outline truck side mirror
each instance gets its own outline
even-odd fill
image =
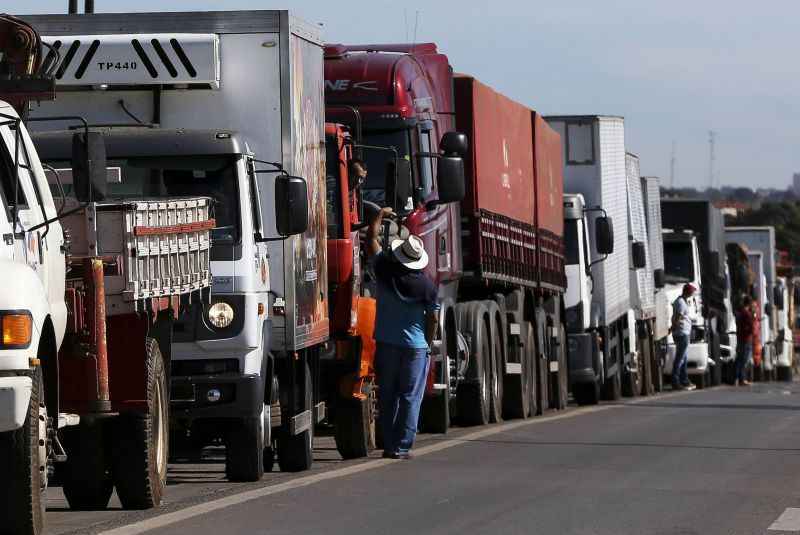
[[[406,207],[411,196],[411,165],[410,161],[404,158],[396,158],[388,161],[386,167],[384,192],[385,191],[385,203],[394,209],[396,213],[401,213],[406,211]]]
[[[664,288],[666,283],[665,280],[665,273],[664,269],[659,268],[654,270],[653,274],[654,278],[654,284],[656,289],[660,289]]]
[[[640,269],[646,267],[646,252],[644,243],[636,241],[631,243],[632,260],[634,269]]]
[[[275,180],[276,231],[282,236],[290,236],[304,233],[308,228],[308,216],[309,208],[307,186],[305,178],[287,175],[278,175]]]
[[[439,147],[445,154],[450,155],[456,154],[462,157],[462,158],[466,156],[469,149],[468,139],[466,135],[460,132],[446,132],[443,136],[440,142]]]
[[[437,159],[438,200],[442,204],[462,201],[465,195],[465,177],[464,162],[461,156],[452,156],[444,155]]]
[[[776,285],[773,289],[774,296],[773,299],[775,306],[778,310],[784,310],[785,305],[784,300],[783,289]]]
[[[72,144],[72,172],[73,186],[76,197],[80,202],[91,202],[105,199],[107,191],[106,153],[104,140],[102,134],[98,132],[80,132],[73,135]]]
[[[595,240],[597,252],[602,255],[609,255],[613,253],[614,247],[613,224],[611,218],[606,216],[602,216],[595,219]]]
[[[720,273],[721,264],[720,263],[720,255],[718,251],[714,251],[709,253],[708,259],[709,261],[709,272],[716,274]]]

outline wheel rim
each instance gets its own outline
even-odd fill
[[[156,434],[156,458],[158,474],[163,479],[166,473],[167,465],[167,442],[168,430],[166,429],[167,423],[165,416],[164,404],[164,399],[161,381],[157,381],[155,392],[155,415],[156,421],[154,426]]]
[[[48,428],[47,430],[48,415],[46,406],[40,403],[39,411],[38,432],[38,467],[40,475],[40,489],[43,494],[46,490],[48,485],[47,454]]]

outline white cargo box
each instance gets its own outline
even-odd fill
[[[613,221],[614,237],[614,252],[604,261],[593,266],[594,286],[592,302],[592,310],[602,325],[607,325],[624,317],[630,308],[629,257],[627,203],[627,182],[626,178],[624,124],[623,118],[607,116],[560,116],[544,118],[560,134],[564,148],[565,174],[564,192],[583,194],[587,208],[601,206]],[[589,216],[589,236],[594,236],[594,220],[598,213]],[[596,250],[592,246],[592,260],[597,260]]]
[[[636,314],[637,320],[648,319],[655,317],[655,289],[650,247],[648,239],[645,206],[640,175],[639,157],[627,152],[626,157],[626,171],[628,191],[628,207],[629,241],[644,243],[646,263],[645,267],[640,269],[633,269],[631,257],[630,283],[632,304]]]
[[[641,177],[646,216],[650,259],[653,270],[664,270],[664,259],[660,195],[660,181],[658,177]],[[665,290],[661,288],[655,288],[655,307],[656,311],[655,330],[655,339],[660,340],[668,335],[671,307],[667,300]]]
[[[211,198],[188,198],[184,199],[162,199],[150,201],[91,202],[85,209],[67,216],[62,221],[62,226],[70,232],[70,258],[77,259],[84,257],[99,257],[116,269],[107,270],[104,282],[108,315],[127,313],[141,308],[139,301],[155,298],[178,296],[195,292],[210,287],[210,231],[215,221],[209,217]]]

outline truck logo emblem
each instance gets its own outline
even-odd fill
[[[352,83],[352,80],[325,80],[325,88],[328,90],[338,92],[344,92],[352,90],[360,90],[372,92],[378,92],[377,81],[365,81]]]

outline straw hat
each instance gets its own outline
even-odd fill
[[[429,258],[424,248],[422,240],[417,235],[409,235],[405,240],[401,239],[392,240],[391,249],[396,260],[402,264],[408,269],[413,270],[421,270],[425,268],[429,262]]]

